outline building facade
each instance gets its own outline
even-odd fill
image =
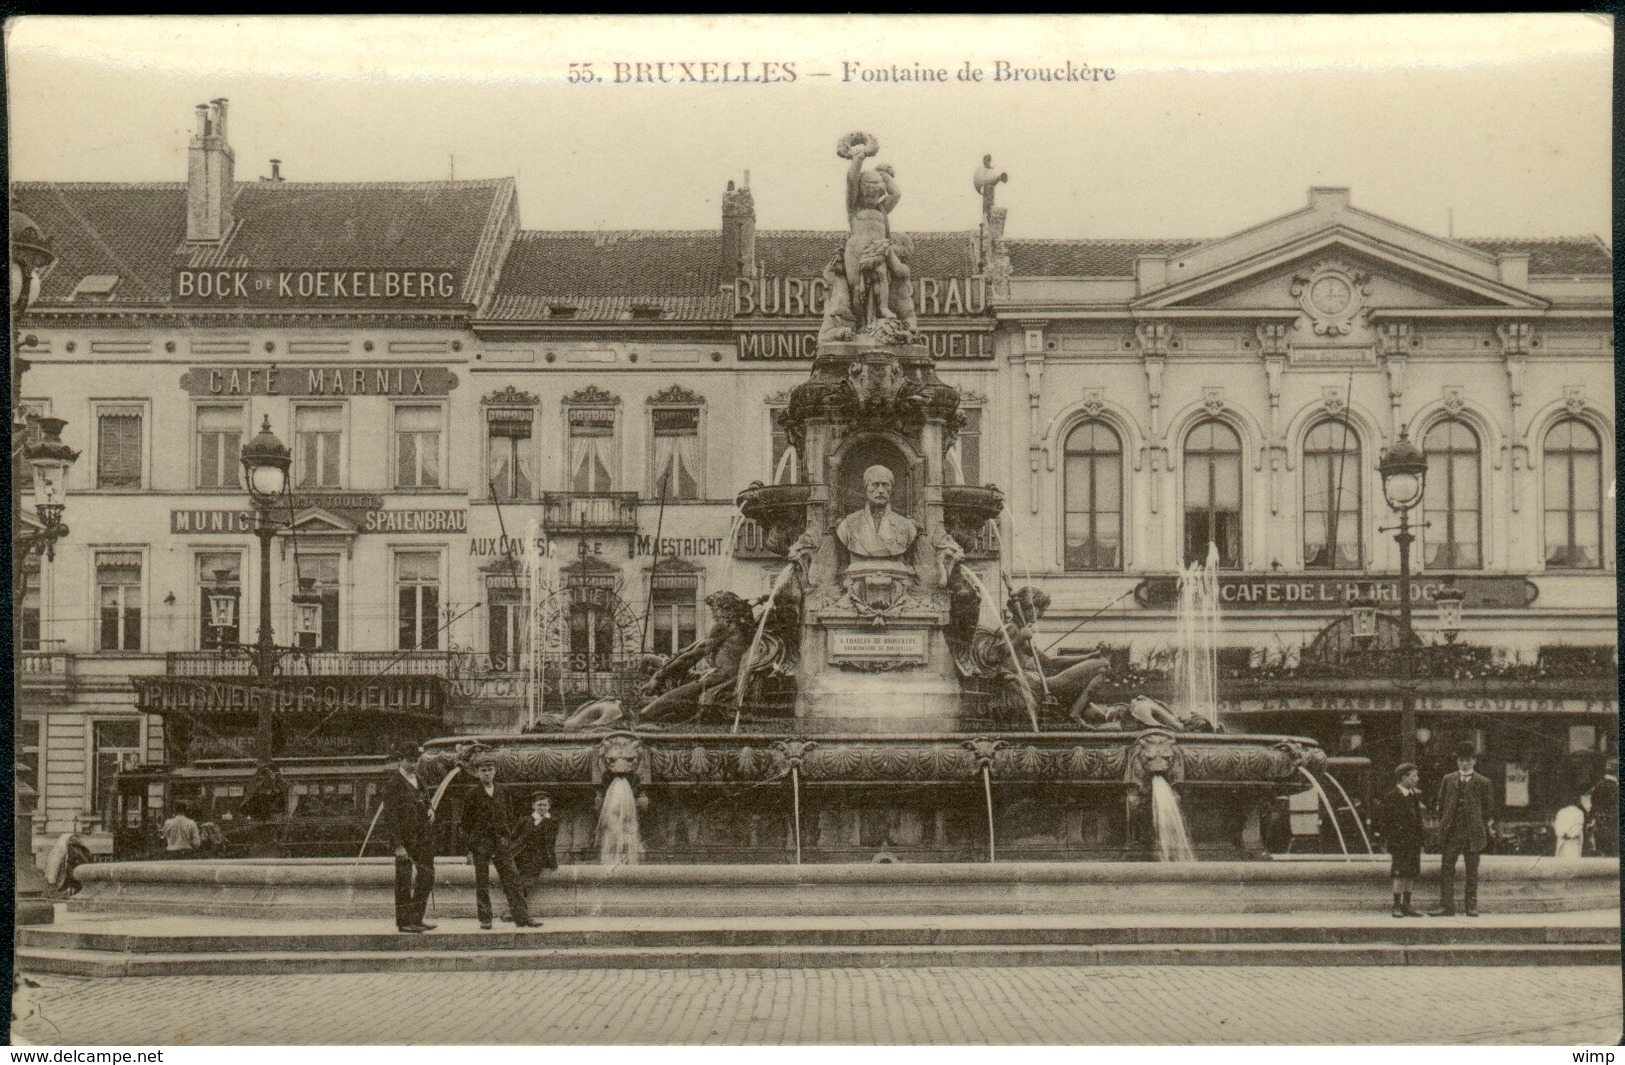
[[[829,265],[845,233],[758,230],[749,184],[724,192],[718,230],[686,232],[536,232],[521,228],[512,181],[343,184],[236,180],[223,100],[200,110],[184,184],[21,184],[12,198],[52,239],[57,258],[22,329],[25,411],[65,418],[75,448],[66,537],[23,595],[19,760],[38,769],[37,841],[77,829],[101,850],[124,819],[112,781],[123,767],[251,756],[252,716],[235,641],[252,641],[263,581],[238,452],[265,423],[294,451],[287,511],[270,556],[276,640],[308,646],[279,676],[278,752],[300,758],[376,753],[390,736],[521,729],[612,690],[628,658],[678,649],[704,630],[703,596],[722,588],[758,596],[781,565],[733,504],[743,486],[795,476],[795,457],[773,417],[810,368]],[[1351,650],[1348,600],[1364,592],[1393,600],[1399,561],[1375,464],[1403,429],[1430,457],[1414,562],[1418,636],[1431,647],[1412,661],[1420,753],[1436,762],[1462,736],[1479,744],[1511,810],[1538,821],[1616,739],[1611,254],[1598,239],[1444,240],[1357,210],[1344,189],[1314,189],[1305,208],[1217,240],[1006,239],[1004,210],[971,200],[964,232],[910,235],[914,298],[942,376],[964,395],[963,480],[1000,485],[1008,505],[999,525],[1008,575],[1053,595],[1045,627],[1059,648],[1103,645],[1120,659],[1120,684],[1164,685],[1181,568],[1217,552],[1222,699],[1229,728],[1300,733],[1387,767],[1398,758],[1401,697],[1388,656]],[[1447,582],[1465,590],[1464,620],[1445,646],[1427,596]],[[320,597],[320,624],[298,635],[292,594]],[[239,604],[224,626],[209,604],[224,594]]]

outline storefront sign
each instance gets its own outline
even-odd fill
[[[652,535],[638,534],[635,540],[635,556],[646,556],[657,553],[663,557],[682,557],[719,556],[725,554],[725,537],[664,537],[656,541]]]
[[[507,558],[514,557],[540,557],[548,554],[549,540],[542,536],[531,538],[500,536],[471,537],[469,555],[479,557]]]
[[[347,508],[323,507],[335,515],[352,521],[357,532],[385,532],[461,533],[467,530],[467,510],[418,509],[406,510],[382,509],[351,510]],[[246,534],[254,532],[254,511],[200,510],[173,510],[171,514],[171,534]]]
[[[341,677],[284,679],[269,689],[228,680],[209,678],[134,677],[140,710],[147,713],[210,714],[257,714],[266,704],[276,713],[332,713],[341,711],[395,714],[438,715],[444,706],[444,683],[438,676],[393,676]]]
[[[1481,695],[1453,695],[1419,694],[1412,700],[1416,712],[1566,715],[1618,715],[1618,700]],[[1404,709],[1402,695],[1393,692],[1355,695],[1293,695],[1256,699],[1219,700],[1219,712],[1236,714],[1312,711],[1344,713],[1400,713]]]
[[[369,304],[442,305],[458,303],[461,288],[458,271],[441,269],[255,269],[230,267],[208,269],[178,268],[173,275],[172,302],[187,304],[243,306],[302,306],[314,304]]]
[[[1221,610],[1310,610],[1343,611],[1351,600],[1370,593],[1382,606],[1398,606],[1399,582],[1395,577],[1362,578],[1358,577],[1319,578],[1302,576],[1256,575],[1221,575],[1218,581]],[[1533,605],[1539,588],[1523,576],[1458,577],[1452,582],[1466,593],[1463,609],[1521,609]],[[1141,582],[1134,594],[1141,606],[1154,609],[1171,609],[1178,605],[1178,577],[1150,577]],[[1425,606],[1431,603],[1433,593],[1446,585],[1444,579],[1422,576],[1411,581],[1412,605]]]
[[[924,660],[926,653],[926,634],[922,631],[894,631],[832,630],[829,636],[830,654],[836,658],[852,658],[856,659],[889,658]]]
[[[457,699],[474,703],[523,701],[528,697],[530,689],[530,678],[527,673],[514,674],[458,676],[451,681],[451,695]]]
[[[444,367],[387,365],[344,366],[286,366],[268,364],[264,366],[224,367],[191,367],[181,378],[182,388],[192,396],[262,396],[318,397],[379,395],[384,396],[445,396],[458,385],[456,375]]]
[[[767,330],[763,329],[742,333],[737,336],[738,358],[742,361],[780,361],[813,360],[817,350],[817,330]],[[994,359],[994,341],[992,331],[945,330],[926,327],[921,331],[921,342],[929,348],[932,358],[938,361]]]
[[[823,277],[742,277],[734,279],[734,317],[822,317],[829,288]],[[960,278],[916,278],[911,281],[914,307],[920,317],[951,316],[961,317],[985,314],[988,306],[986,278],[973,276]]]

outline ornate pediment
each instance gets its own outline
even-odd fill
[[[703,397],[697,393],[679,384],[674,384],[668,388],[654,394],[647,400],[650,405],[698,406],[704,403]]]
[[[564,402],[569,405],[576,406],[601,405],[617,405],[621,402],[618,397],[604,389],[589,384],[566,397]]]
[[[300,512],[288,526],[278,532],[278,536],[291,537],[352,537],[358,534],[357,526],[345,518],[330,511],[319,508],[312,508]]]
[[[501,389],[491,392],[482,399],[482,404],[497,406],[538,406],[540,402],[539,398],[533,394],[516,388],[511,384]]]

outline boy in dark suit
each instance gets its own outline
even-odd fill
[[[531,813],[520,818],[515,827],[513,851],[522,891],[527,894],[540,883],[544,873],[556,870],[556,852],[557,822],[551,815],[551,798],[545,791],[533,794]],[[501,918],[507,922],[512,919],[510,914],[504,913]]]
[[[395,750],[395,766],[382,788],[383,809],[387,835],[395,856],[395,909],[398,932],[421,933],[435,927],[422,921],[434,881],[434,850],[431,833],[433,813],[416,774],[416,764],[421,750],[416,743],[405,742]]]
[[[472,763],[479,782],[464,793],[460,824],[463,847],[468,851],[475,870],[477,913],[481,929],[489,930],[493,925],[489,883],[490,865],[496,865],[500,884],[517,927],[539,927],[540,923],[530,918],[513,855],[510,822],[495,791],[496,764],[494,756],[487,753],[474,756]]]
[[[1391,856],[1391,870],[1393,901],[1392,916],[1396,918],[1424,916],[1412,907],[1412,887],[1419,876],[1423,833],[1419,787],[1419,771],[1413,763],[1401,763],[1395,770],[1395,786],[1382,796],[1377,809],[1378,825]]]
[[[1441,907],[1435,916],[1454,916],[1454,882],[1456,859],[1460,856],[1465,858],[1464,912],[1467,917],[1478,917],[1477,900],[1479,858],[1488,845],[1493,824],[1492,785],[1488,778],[1475,772],[1476,756],[1473,744],[1464,742],[1457,747],[1456,758],[1458,771],[1447,775],[1441,783],[1437,806],[1441,855]]]
[[[545,791],[533,794],[531,814],[520,821],[515,834],[514,852],[516,865],[527,888],[539,882],[543,873],[557,870],[556,853],[557,821],[551,817],[551,798]]]

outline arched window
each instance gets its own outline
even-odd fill
[[[1599,568],[1602,564],[1602,473],[1600,440],[1594,429],[1578,419],[1565,418],[1554,425],[1545,436],[1543,455],[1545,560],[1548,568]]]
[[[1305,437],[1303,459],[1303,550],[1306,569],[1359,569],[1362,565],[1362,478],[1360,437],[1345,419],[1327,419],[1315,425]]]
[[[1186,436],[1184,450],[1184,557],[1186,563],[1206,561],[1210,542],[1217,547],[1220,567],[1239,568],[1241,561],[1242,529],[1241,525],[1242,461],[1240,440],[1235,431],[1223,422],[1210,419],[1197,423]]]
[[[1123,455],[1121,443],[1116,433],[1104,423],[1089,421],[1076,426],[1067,436],[1064,448],[1064,565],[1067,570],[1117,570],[1122,568]]]
[[[1476,433],[1463,421],[1452,418],[1437,423],[1424,435],[1423,446],[1428,465],[1424,502],[1426,528],[1422,531],[1424,567],[1431,569],[1476,568],[1482,567],[1481,532],[1480,445]]]

